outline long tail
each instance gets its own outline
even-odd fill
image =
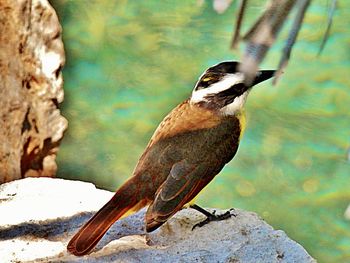
[[[135,177],[133,177],[124,184],[116,193],[109,202],[106,203],[73,237],[68,244],[67,248],[69,252],[77,256],[82,256],[88,253],[92,250],[107,231],[114,223],[116,221],[127,212],[137,206],[139,209],[146,204],[140,199],[136,185],[134,182]]]

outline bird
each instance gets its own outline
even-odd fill
[[[155,131],[139,160],[131,177],[118,189],[113,197],[72,237],[67,246],[68,251],[77,256],[82,256],[90,253],[99,241],[112,225],[126,213],[135,212],[148,205],[145,217],[145,231],[150,232],[156,230],[178,211],[191,202],[197,195],[222,169],[236,154],[245,126],[245,116],[244,107],[247,97],[253,86],[274,76],[275,70],[261,70],[257,72],[254,80],[248,87],[244,80],[244,74],[239,71],[240,63],[236,61],[224,61],[208,68],[199,78],[195,85],[190,97],[178,105],[164,118]],[[224,219],[230,216],[229,212],[221,216],[209,212],[194,203],[191,207],[206,215],[207,219],[194,226],[202,226],[210,221]]]

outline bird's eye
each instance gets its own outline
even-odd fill
[[[207,88],[209,86],[215,82],[214,78],[210,77],[204,77],[206,78],[202,78],[197,84],[195,90],[199,90]]]

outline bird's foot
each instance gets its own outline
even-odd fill
[[[190,207],[205,215],[207,218],[204,220],[196,224],[192,227],[192,231],[193,230],[197,227],[201,227],[207,224],[212,221],[219,221],[227,219],[231,217],[232,216],[236,216],[235,214],[231,214],[231,210],[232,211],[235,209],[231,209],[220,215],[216,215],[216,211],[214,209],[213,213],[211,213],[208,211],[202,208],[197,205],[191,205]]]

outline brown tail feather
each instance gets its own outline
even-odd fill
[[[107,231],[114,223],[116,221],[128,211],[134,207],[140,201],[137,194],[133,191],[135,188],[135,186],[130,185],[134,183],[130,180],[122,186],[116,193],[111,200],[107,203],[84,225],[74,236],[70,241],[67,246],[68,251],[73,254],[77,256],[82,256],[88,253],[92,250]]]

